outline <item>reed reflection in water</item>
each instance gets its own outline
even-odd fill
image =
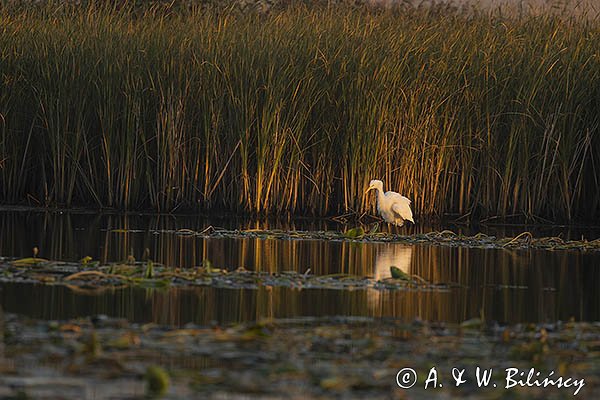
[[[454,289],[446,291],[431,291],[381,292],[374,290],[345,291],[321,289],[296,290],[287,288],[231,289],[204,288],[160,290],[132,288],[106,291],[96,295],[87,295],[75,292],[65,287],[10,283],[0,285],[0,299],[2,308],[6,311],[46,319],[66,319],[101,314],[124,318],[139,323],[151,322],[180,326],[192,322],[204,325],[215,323],[225,324],[273,318],[287,318],[303,316],[353,316],[392,317],[410,321],[416,318],[433,321],[459,322],[482,315],[488,320],[511,323],[526,322],[547,322],[574,318],[578,320],[598,320],[598,296],[578,298],[562,303],[563,297],[555,291],[533,292],[534,303],[530,305],[531,290],[518,289]],[[586,301],[596,304],[585,305]]]
[[[148,247],[152,260],[169,266],[190,267],[200,265],[205,258],[222,268],[234,269],[240,267],[270,271],[289,269],[300,271],[310,268],[313,273],[358,273],[366,269],[359,265],[372,264],[373,255],[365,255],[359,243],[317,241],[238,239],[206,239],[176,234],[176,230],[202,231],[210,226],[231,229],[259,229],[306,230],[310,231],[325,230],[343,231],[349,227],[329,220],[258,220],[230,217],[215,217],[207,218],[184,216],[85,214],[25,211],[0,211],[0,256],[30,257],[34,246],[40,248],[40,256],[47,258],[74,261],[89,256],[104,263],[123,261],[130,255],[140,259]],[[406,229],[406,233],[419,233],[449,228],[459,233],[468,234],[477,233],[465,227],[439,226],[415,226]],[[561,234],[564,238],[585,236],[592,239],[600,236],[600,232],[588,231],[559,231],[540,231],[536,236]],[[530,227],[513,227],[507,232],[505,227],[492,227],[482,232],[500,236],[515,235]]]
[[[0,296],[6,310],[47,318],[60,318],[104,313],[139,321],[151,321],[178,325],[190,322],[207,323],[211,321],[226,322],[299,316],[354,315],[449,321],[457,322],[474,317],[511,322],[528,322],[564,320],[573,317],[578,320],[600,320],[600,256],[594,253],[469,248],[339,241],[232,238],[204,238],[176,235],[175,230],[184,228],[199,231],[210,225],[232,229],[281,228],[281,224],[260,223],[229,219],[209,220],[137,216],[0,213],[0,256],[30,257],[32,246],[39,246],[42,256],[53,259],[76,260],[88,255],[103,262],[124,260],[130,253],[139,259],[147,247],[153,260],[171,266],[193,267],[208,259],[217,267],[231,269],[242,267],[251,270],[274,272],[291,270],[303,273],[309,269],[312,274],[344,273],[385,279],[392,265],[432,283],[460,285],[457,289],[438,291],[408,291],[396,292],[369,290],[344,291],[330,290],[294,290],[281,288],[250,290],[232,290],[208,288],[156,290],[128,289],[105,292],[97,296],[77,294],[66,288],[3,283]],[[297,223],[286,222],[286,229],[308,230],[339,229],[322,221],[304,221]]]
[[[365,316],[457,322],[476,317],[503,322],[541,322],[570,319],[596,321],[600,319],[600,294],[596,289],[600,280],[597,258],[573,253],[524,252],[415,246],[416,247],[390,250],[389,246],[359,247],[350,252],[357,259],[375,257],[365,271],[376,274],[378,247],[387,265],[392,253],[404,261],[410,256],[410,273],[429,281],[440,283],[456,282],[462,287],[445,290],[425,291],[412,290],[391,292],[371,289],[348,291],[321,289],[260,288],[256,290],[203,288],[159,290],[132,288],[106,291],[94,296],[78,293],[63,287],[21,284],[4,284],[0,286],[1,305],[6,311],[22,313],[40,318],[59,319],[101,314],[123,317],[133,321],[180,325],[190,322],[209,324],[212,320],[221,323],[250,321],[266,318],[284,318],[302,316]]]

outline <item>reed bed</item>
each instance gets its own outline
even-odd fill
[[[363,192],[374,177],[413,200],[413,208],[419,215],[467,214],[474,218],[517,215],[558,220],[600,221],[600,59],[600,23],[590,18],[550,15],[508,16],[493,12],[459,11],[449,8],[372,9],[367,7],[290,5],[262,13],[222,7],[122,7],[59,5],[0,8],[0,202],[51,206],[90,206],[170,212],[178,210],[223,210],[253,213],[333,214],[368,211],[374,201]]]

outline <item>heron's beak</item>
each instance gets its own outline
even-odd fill
[[[374,189],[375,188],[370,186],[365,192],[366,195],[370,190]]]

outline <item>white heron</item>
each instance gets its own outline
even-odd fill
[[[410,207],[411,201],[398,193],[390,191],[384,193],[383,188],[383,182],[379,180],[371,180],[369,187],[365,193],[366,193],[373,189],[377,190],[377,209],[382,218],[388,223],[398,226],[403,226],[406,219],[414,224],[413,215]]]

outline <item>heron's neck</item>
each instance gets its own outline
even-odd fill
[[[377,189],[377,193],[378,201],[381,203],[385,198],[384,193],[382,189]]]

